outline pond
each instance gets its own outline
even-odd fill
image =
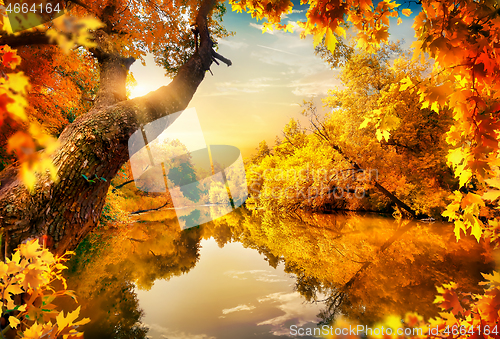
[[[251,211],[241,208],[230,214],[198,227],[181,230],[173,210],[166,210],[142,215],[130,226],[100,228],[83,242],[69,265],[69,287],[75,290],[82,308],[82,314],[92,320],[84,329],[85,338],[191,338],[198,339],[221,338],[288,338],[296,336],[300,329],[314,328],[341,318],[355,324],[372,325],[389,315],[403,316],[408,312],[417,312],[426,319],[436,316],[439,310],[435,305],[436,287],[454,280],[463,291],[479,292],[478,282],[482,279],[481,272],[488,273],[494,268],[494,256],[488,248],[468,237],[456,242],[451,224],[400,221],[376,214],[304,214],[288,217],[271,212]],[[301,338],[313,338],[304,334]]]

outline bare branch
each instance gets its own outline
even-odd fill
[[[25,32],[18,35],[6,35],[0,37],[0,45],[8,45],[13,48],[30,45],[55,45],[56,43],[52,41],[46,36],[45,32],[39,31],[34,32]]]

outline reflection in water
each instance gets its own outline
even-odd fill
[[[70,287],[76,290],[84,315],[93,320],[85,329],[86,338],[201,338],[265,338],[290,337],[290,325],[314,327],[319,322],[328,323],[341,314],[355,323],[370,325],[389,314],[401,315],[413,310],[428,318],[438,314],[433,302],[436,292],[435,286],[454,280],[464,291],[477,292],[481,273],[492,270],[492,260],[488,251],[471,239],[456,242],[450,226],[442,224],[402,223],[378,216],[344,215],[302,215],[298,218],[289,218],[267,212],[248,211],[241,208],[234,212],[202,226],[181,231],[173,211],[161,211],[142,216],[135,224],[127,228],[100,230],[81,245],[71,267]]]

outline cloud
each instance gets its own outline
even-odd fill
[[[218,93],[211,94],[211,96],[218,95],[226,95],[246,93],[255,93],[262,92],[266,88],[273,86],[274,85],[268,83],[279,79],[267,77],[260,77],[256,78],[250,79],[246,81],[235,81],[219,82],[215,84],[215,88],[220,92]]]
[[[306,19],[305,15],[296,15],[299,14],[304,13],[307,11],[305,10],[300,10],[294,9],[290,12],[292,13],[284,14],[281,15],[281,20],[283,20],[287,18],[289,18],[289,16],[294,15],[294,17],[296,20],[300,20],[304,21]]]
[[[253,49],[250,56],[260,62],[275,66],[288,66],[288,72],[294,71],[297,74],[305,76],[321,72],[328,72],[331,68],[319,57],[310,52],[313,48],[310,39],[302,40],[299,37],[290,35],[284,35],[276,38],[274,42],[271,42],[272,47],[260,44],[256,46],[261,48]]]
[[[318,323],[317,315],[321,309],[322,305],[308,304],[304,304],[304,300],[298,292],[287,293],[281,292],[276,293],[270,294],[262,298],[258,299],[258,303],[273,303],[280,304],[276,307],[281,310],[284,314],[258,323],[257,326],[268,325],[272,325],[273,335],[289,335],[289,328],[284,324],[291,321],[295,325],[300,327],[308,323]]]
[[[250,311],[256,309],[256,307],[254,306],[250,306],[243,304],[244,305],[239,305],[235,307],[228,309],[223,309],[222,312],[224,315],[236,312],[245,311]]]
[[[155,332],[159,334],[161,338],[176,339],[216,339],[216,337],[205,334],[197,334],[187,333],[183,331],[172,330],[155,323],[151,325],[145,324],[144,325],[149,328],[149,332]]]
[[[315,74],[311,76],[300,78],[302,79],[293,80],[287,87],[293,88],[292,93],[297,96],[303,97],[304,96],[308,97],[323,96],[327,95],[329,90],[333,89],[337,87],[341,86],[341,82],[334,74],[339,71],[334,71],[333,75],[331,72],[325,73],[324,72]]]
[[[250,23],[249,25],[254,28],[258,29],[262,31],[263,27],[263,25],[258,24],[254,23]],[[272,35],[274,35],[275,31],[267,30],[265,33]]]
[[[303,96],[310,97],[323,96],[327,94],[329,90],[333,88],[335,84],[331,81],[311,82],[306,82],[294,81],[294,84],[290,85],[290,87],[294,87],[292,93],[297,96]]]
[[[236,50],[240,49],[244,49],[249,46],[248,45],[248,44],[244,42],[240,42],[229,40],[222,39],[217,42],[220,45],[226,46],[232,49]]]
[[[294,53],[292,53],[287,51],[274,48],[266,46],[260,45],[256,45],[259,47],[274,51],[291,55],[302,57],[301,55]]]
[[[240,280],[247,280],[249,277],[257,281],[270,283],[279,282],[284,282],[289,280],[279,278],[277,274],[272,274],[272,272],[264,270],[249,270],[247,271],[228,271],[224,273],[232,278]]]

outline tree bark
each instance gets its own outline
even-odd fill
[[[54,239],[54,252],[60,254],[67,250],[74,249],[82,239],[98,224],[110,182],[124,163],[129,159],[128,140],[133,133],[144,125],[162,117],[185,109],[202,81],[214,58],[213,43],[209,36],[206,19],[214,4],[214,0],[203,1],[199,11],[196,22],[200,32],[200,48],[180,69],[177,75],[170,84],[139,98],[124,101],[125,78],[131,60],[123,58],[107,48],[103,41],[95,53],[101,65],[101,83],[94,108],[67,126],[59,138],[60,146],[52,159],[57,169],[59,181],[53,182],[47,174],[40,175],[34,193],[30,193],[18,178],[18,164],[12,165],[0,173],[0,220],[1,230],[8,239],[8,253],[26,238],[47,235]],[[83,175],[90,179],[96,179],[93,183],[85,179]]]

